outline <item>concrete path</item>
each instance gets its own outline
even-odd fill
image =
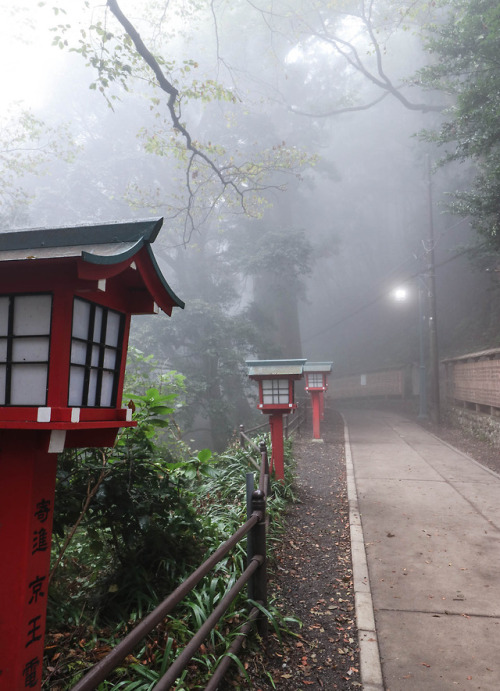
[[[347,457],[356,602],[361,645],[361,669],[364,690],[411,691],[462,689],[500,691],[500,477],[397,413],[368,410],[344,410],[347,426]]]

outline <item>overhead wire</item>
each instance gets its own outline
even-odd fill
[[[309,342],[328,332],[352,318],[380,301],[392,293],[392,289],[385,289],[380,292],[372,299],[347,314],[344,315],[328,326],[315,333],[304,338],[302,342]],[[434,269],[439,268],[459,258],[472,251],[476,251],[483,247],[488,243],[483,243],[474,247],[466,247],[453,255],[442,261],[434,264]],[[406,264],[410,261],[421,261],[429,251],[424,248],[425,254],[419,257],[415,256],[407,259],[398,266],[391,270],[387,276],[382,280],[387,283],[391,276],[398,271]],[[415,279],[420,275],[427,272],[421,270],[400,279],[400,283],[405,283]]]

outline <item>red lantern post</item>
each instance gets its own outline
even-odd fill
[[[306,379],[306,385],[305,390],[309,392],[311,397],[313,424],[313,439],[321,440],[320,425],[320,421],[324,419],[324,394],[328,388],[327,375],[331,372],[332,366],[332,362],[308,363],[304,367]]]
[[[295,359],[291,360],[262,360],[246,361],[249,371],[249,377],[259,383],[259,402],[257,407],[265,414],[269,415],[272,449],[271,468],[274,468],[277,479],[283,481],[284,477],[283,415],[292,412],[297,408],[297,404],[294,400],[294,381],[301,378],[303,374],[305,359]]]
[[[134,425],[129,410],[120,408],[131,314],[153,314],[159,307],[170,316],[173,306],[184,307],[161,275],[150,246],[161,228],[162,218],[149,221],[0,233],[0,549],[0,690],[40,689],[44,641],[57,459],[63,448],[112,446],[119,428]]]

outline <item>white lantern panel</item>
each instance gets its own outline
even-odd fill
[[[112,405],[113,394],[113,390],[114,378],[113,373],[107,372],[103,372],[102,376],[101,389],[101,398],[100,405],[104,407]]]
[[[97,370],[90,370],[89,382],[88,393],[87,406],[95,407],[97,403]]]
[[[7,339],[1,338],[0,339],[0,362],[6,362],[7,358]]]
[[[106,336],[105,341],[106,345],[117,347],[119,344],[120,329],[121,321],[121,316],[118,312],[109,311],[107,319],[107,323]]]
[[[84,367],[71,366],[70,371],[69,388],[68,405],[71,407],[82,407],[85,373]]]
[[[115,369],[117,356],[117,351],[113,349],[107,348],[106,347],[104,355],[104,368],[109,369]]]
[[[88,333],[90,317],[90,311],[91,305],[86,301],[75,299],[73,309],[73,318],[72,333],[73,337],[80,338],[85,340],[88,339]]]
[[[12,352],[12,358],[13,362],[48,362],[49,358],[49,341],[48,337],[36,337],[30,338],[26,337],[13,339]],[[1,346],[0,348],[0,358],[1,356]]]
[[[47,393],[47,364],[38,364],[20,365],[13,365],[11,371],[11,405],[23,405],[28,406],[45,405]]]
[[[71,348],[71,363],[84,365],[86,362],[87,344],[79,341],[73,340]]]
[[[5,405],[5,400],[6,380],[6,366],[2,365],[0,365],[0,405]]]
[[[93,346],[91,352],[91,366],[94,367],[98,367],[99,363],[100,346]]]
[[[52,297],[49,295],[27,295],[14,297],[14,311],[13,336],[31,335],[50,335],[50,328]]]
[[[0,297],[0,336],[6,336],[8,333],[8,327],[9,305],[9,298],[5,297]]]
[[[94,325],[93,341],[98,342],[102,340],[101,336],[102,328],[103,308],[96,306],[95,310]]]
[[[308,376],[308,381],[309,387],[316,388],[323,387],[323,377],[322,373],[309,373]]]

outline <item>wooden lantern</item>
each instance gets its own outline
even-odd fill
[[[57,457],[64,448],[113,446],[119,427],[134,425],[129,411],[121,406],[131,314],[153,314],[160,308],[170,316],[173,307],[184,307],[184,303],[173,293],[161,273],[150,247],[162,225],[162,218],[145,221],[0,233],[0,543],[3,556],[0,566],[0,689],[40,689],[44,638]]]
[[[256,360],[246,361],[249,371],[249,378],[258,382],[259,388],[259,400],[258,407],[263,414],[268,414],[271,433],[272,452],[271,465],[275,470],[276,478],[284,481],[283,416],[294,411],[297,407],[294,397],[294,381],[303,377],[305,359],[293,359],[291,360]]]
[[[308,391],[311,397],[313,420],[313,439],[321,439],[320,426],[320,421],[324,419],[324,394],[328,387],[328,383],[327,378],[332,369],[332,362],[308,362],[304,367],[306,382],[305,390]]]

